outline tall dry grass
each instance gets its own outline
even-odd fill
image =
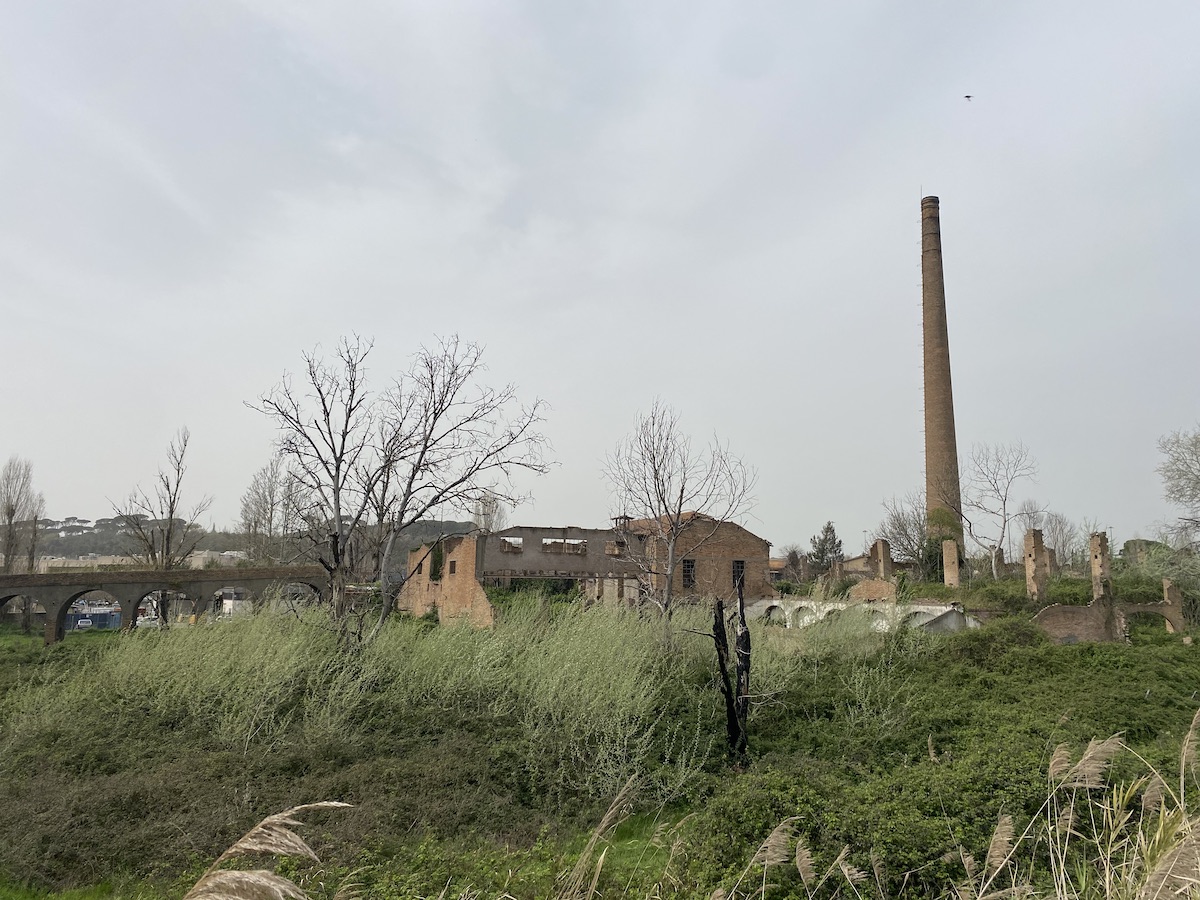
[[[572,607],[552,615],[515,611],[494,628],[434,627],[423,621],[395,618],[368,647],[348,654],[321,615],[263,614],[167,631],[122,635],[69,667],[44,666],[0,702],[0,754],[39,754],[48,744],[93,746],[112,741],[114,756],[139,755],[142,738],[184,730],[200,734],[205,745],[244,755],[332,747],[347,751],[416,711],[449,710],[456,716],[488,717],[518,729],[524,765],[545,788],[610,798],[630,776],[640,776],[661,800],[684,789],[709,759],[719,709],[711,684],[713,653],[704,611],[682,612],[667,631],[661,619],[613,609]],[[764,639],[756,657],[755,698],[768,703],[792,672],[792,650]]]

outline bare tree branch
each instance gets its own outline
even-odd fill
[[[941,547],[935,538],[936,549],[931,557],[930,550],[929,522],[926,507],[926,499],[920,490],[913,490],[899,498],[893,497],[883,503],[885,516],[875,530],[873,540],[883,539],[887,541],[895,558],[914,567],[914,574],[922,581],[929,579],[934,573],[930,563],[940,559]]]
[[[1023,443],[1002,445],[977,444],[972,447],[967,476],[962,491],[962,507],[958,512],[962,520],[965,533],[976,545],[990,555],[993,578],[999,578],[999,564],[1000,554],[1007,544],[1010,525],[1016,515],[1017,503],[1014,492],[1019,482],[1034,479],[1038,471],[1037,463]]]
[[[28,460],[12,455],[0,471],[0,551],[3,555],[2,571],[6,574],[15,571],[21,554],[21,537],[28,519],[38,517],[30,512],[34,502],[32,463]]]
[[[312,352],[305,355],[306,381],[298,387],[289,376],[251,406],[274,420],[280,433],[279,447],[298,489],[292,493],[307,524],[313,550],[329,574],[334,617],[346,629],[352,617],[362,618],[345,590],[353,577],[386,580],[389,555],[398,535],[415,522],[444,507],[469,512],[476,503],[489,496],[514,506],[521,498],[512,482],[517,472],[546,472],[547,440],[538,430],[546,406],[538,399],[530,407],[519,405],[513,384],[496,390],[478,383],[484,369],[481,346],[452,337],[420,351],[409,368],[383,394],[373,395],[366,389],[366,361],[373,345],[358,336],[341,340],[329,362]],[[383,617],[390,610],[390,591],[385,583]]]
[[[678,412],[656,398],[649,413],[638,417],[633,431],[606,456],[603,472],[612,489],[614,521],[626,545],[627,557],[638,566],[646,595],[665,615],[671,615],[675,571],[680,560],[680,539],[687,533],[686,549],[693,553],[715,534],[721,523],[737,519],[752,508],[756,473],[715,438],[706,448],[696,448],[681,429]]]
[[[1158,448],[1165,458],[1156,469],[1163,482],[1165,499],[1184,508],[1187,512],[1182,518],[1184,522],[1192,526],[1200,526],[1200,426],[1194,431],[1177,430],[1161,438],[1158,442]]]
[[[187,558],[194,552],[205,532],[198,521],[211,505],[213,499],[206,495],[185,512],[182,500],[182,486],[186,470],[186,457],[190,436],[189,430],[184,426],[168,444],[166,466],[159,469],[151,492],[139,487],[133,489],[124,504],[112,504],[114,514],[131,543],[130,553],[151,568],[166,571],[185,567]],[[169,601],[164,593],[159,606],[159,624],[163,629],[169,626]]]

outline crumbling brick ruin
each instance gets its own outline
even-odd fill
[[[892,577],[894,565],[889,542],[882,538],[876,540],[870,548],[870,566],[873,577],[882,580],[887,580]]]
[[[499,532],[443,538],[437,545],[426,545],[410,552],[407,579],[397,598],[397,608],[420,617],[435,611],[440,621],[486,626],[494,623],[495,612],[487,598],[485,586],[508,586],[515,579],[565,579],[575,582],[587,602],[638,603],[645,575],[627,541],[640,539],[630,522],[622,533],[612,529],[513,527]],[[702,530],[697,516],[697,538],[690,540],[686,529],[680,539],[673,589],[676,596],[732,596],[740,579],[748,600],[775,596],[769,573],[769,543],[736,524],[709,520]],[[645,546],[634,549],[654,554],[654,537],[642,537]],[[661,576],[650,575],[648,588],[661,590]]]
[[[1093,533],[1089,543],[1093,601],[1087,606],[1051,605],[1040,611],[1033,620],[1057,643],[1123,641],[1127,639],[1129,617],[1142,614],[1161,615],[1169,632],[1181,632],[1184,627],[1181,592],[1168,578],[1163,581],[1164,599],[1159,603],[1124,603],[1113,596],[1110,572],[1111,562],[1107,537],[1104,533]],[[1027,573],[1028,574],[1030,538],[1026,538]]]
[[[1027,596],[1034,601],[1044,600],[1049,573],[1049,556],[1043,542],[1043,535],[1041,529],[1032,529],[1025,535],[1024,549]]]
[[[960,586],[960,574],[959,545],[957,541],[952,539],[942,541],[942,553],[944,580],[946,586],[956,588]]]
[[[1092,596],[1093,602],[1112,598],[1111,577],[1111,562],[1107,535],[1101,532],[1091,534],[1089,542],[1090,563],[1092,586]]]

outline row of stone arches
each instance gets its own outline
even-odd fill
[[[166,606],[172,623],[193,621],[207,613],[216,615],[229,614],[253,607],[265,584],[233,582],[216,590],[179,591],[153,584],[122,584],[111,589],[83,586],[62,590],[0,588],[0,622],[44,632],[47,644],[61,640],[84,618],[93,619],[93,627],[129,629],[136,626],[140,618]],[[282,596],[300,600],[320,596],[321,590],[317,584],[305,581],[281,583]],[[109,617],[98,627],[94,621],[96,610],[109,609]],[[84,610],[92,610],[94,615],[82,615],[81,602]],[[169,603],[162,604],[164,593]]]
[[[803,628],[824,621],[832,621],[851,609],[865,612],[872,631],[883,632],[892,630],[894,621],[899,627],[921,627],[938,617],[933,613],[921,610],[912,611],[897,619],[881,610],[862,606],[829,607],[823,608],[812,606],[798,605],[792,609],[790,613],[778,604],[771,604],[764,610],[762,618],[768,624],[791,628]]]

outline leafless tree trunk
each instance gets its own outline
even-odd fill
[[[13,455],[8,459],[0,472],[0,551],[3,555],[2,571],[7,574],[15,571],[21,552],[21,535],[25,520],[30,517],[30,508],[33,502],[32,465],[30,461]]]
[[[27,571],[34,574],[37,570],[37,555],[40,533],[38,521],[45,515],[45,505],[44,496],[38,492],[33,494],[28,511],[27,532]],[[27,634],[32,633],[33,600],[28,597],[22,597],[21,622],[22,633]]]
[[[113,504],[114,515],[131,541],[130,553],[151,568],[166,571],[184,567],[187,557],[194,551],[204,533],[198,520],[211,505],[211,497],[205,496],[185,513],[182,501],[182,485],[186,470],[186,454],[191,434],[185,427],[180,430],[168,445],[167,465],[158,472],[153,489],[149,492],[139,487],[134,489],[123,504]],[[162,629],[169,627],[170,597],[164,590],[159,605],[159,624]]]
[[[280,431],[280,447],[291,473],[310,502],[304,517],[322,532],[311,536],[319,560],[328,572],[334,617],[345,636],[364,612],[348,601],[346,589],[353,575],[384,579],[395,538],[407,527],[442,506],[468,511],[477,500],[489,495],[514,504],[520,499],[510,481],[517,471],[544,473],[546,440],[537,430],[544,407],[540,399],[527,408],[518,404],[514,385],[495,390],[477,383],[483,368],[481,346],[452,338],[420,351],[409,369],[383,395],[370,395],[365,386],[365,364],[372,344],[358,337],[341,341],[331,362],[306,353],[306,381],[298,388],[289,376],[252,406],[272,418]],[[390,588],[384,595],[380,626],[390,610]],[[359,568],[363,559],[370,559],[370,573]]]
[[[713,636],[718,665],[719,685],[725,704],[726,713],[727,745],[731,757],[738,760],[744,759],[748,748],[747,722],[749,709],[749,681],[751,666],[751,639],[745,616],[744,582],[740,580],[737,586],[733,671],[732,676],[730,670],[730,654],[724,602],[719,598],[714,599]]]
[[[26,552],[27,564],[26,571],[34,574],[37,570],[37,558],[41,533],[39,523],[45,514],[45,501],[42,493],[36,492],[31,497],[26,524]]]
[[[633,431],[606,456],[603,473],[612,488],[614,520],[629,559],[639,567],[648,598],[668,617],[672,611],[675,571],[679,564],[680,539],[687,533],[687,550],[693,552],[715,534],[721,523],[738,518],[752,508],[756,473],[715,439],[704,449],[693,448],[691,439],[681,431],[678,412],[656,398],[649,413],[638,417]]]

